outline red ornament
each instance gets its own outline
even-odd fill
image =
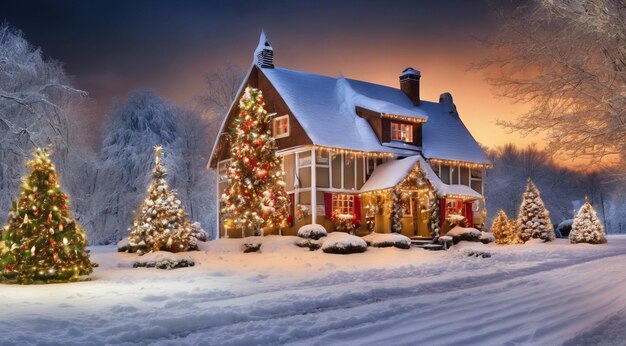
[[[50,212],[47,217],[47,222],[50,222],[52,218],[52,214]]]
[[[7,271],[12,271],[13,269],[12,265],[6,265],[5,268]]]
[[[244,116],[248,115],[246,114],[248,113],[244,110],[245,111],[242,111],[241,115]]]
[[[26,245],[24,244],[22,244],[20,248],[23,252],[24,251],[26,250]]]

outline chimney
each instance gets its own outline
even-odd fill
[[[268,40],[264,31],[262,31],[260,37],[259,43],[254,53],[255,64],[262,68],[274,68],[273,59],[273,49]]]
[[[399,77],[400,81],[400,88],[409,98],[416,107],[420,104],[420,79],[421,75],[420,71],[416,70],[411,67],[407,67],[409,68],[404,69]]]
[[[442,106],[444,111],[445,112],[453,116],[454,116],[458,117],[458,113],[451,94],[448,92],[446,92],[441,94],[439,98],[439,102]]]

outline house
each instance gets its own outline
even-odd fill
[[[445,234],[453,223],[463,220],[469,225],[479,225],[483,222],[485,170],[491,166],[491,162],[461,121],[451,95],[442,93],[437,103],[420,98],[420,72],[409,67],[399,75],[399,89],[341,77],[329,77],[275,66],[273,49],[263,32],[252,64],[239,91],[238,100],[247,85],[263,91],[266,110],[275,114],[272,120],[272,132],[283,160],[286,188],[291,201],[290,226],[283,234],[295,234],[303,224],[320,224],[330,231],[334,230],[333,216],[349,214],[364,232],[368,224],[379,232],[389,232],[391,195],[393,191],[399,191],[402,208],[402,233],[408,236],[432,237]],[[227,186],[226,171],[229,164],[229,145],[227,133],[232,120],[238,113],[238,101],[234,101],[224,120],[211,154],[209,168],[217,170],[217,201]],[[242,236],[236,232],[230,232],[218,220],[221,237]]]

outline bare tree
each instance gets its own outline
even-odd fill
[[[535,0],[529,5],[520,7],[512,13],[500,16],[503,22],[500,31],[488,42],[493,50],[492,56],[475,67],[485,70],[488,79],[497,94],[532,105],[530,110],[513,121],[502,121],[502,125],[511,130],[527,134],[543,133],[546,137],[549,151],[574,157],[586,157],[598,162],[604,159],[618,157],[626,164],[626,2],[622,0]]]
[[[209,137],[212,138],[216,135],[222,120],[225,116],[236,97],[244,77],[245,71],[238,66],[229,63],[221,67],[215,69],[205,74],[204,78],[205,80],[206,88],[203,94],[196,97],[196,101],[199,111],[203,113],[209,127]]]
[[[25,161],[34,147],[53,146],[56,154],[53,158],[60,169],[65,168],[72,135],[69,130],[68,110],[74,101],[87,94],[72,87],[68,78],[59,62],[43,59],[41,50],[30,45],[19,30],[12,28],[7,24],[1,24],[0,29],[0,209],[7,210],[12,197],[17,191]]]

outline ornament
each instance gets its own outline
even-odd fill
[[[50,222],[52,218],[52,214],[50,212],[47,217],[47,222]]]

